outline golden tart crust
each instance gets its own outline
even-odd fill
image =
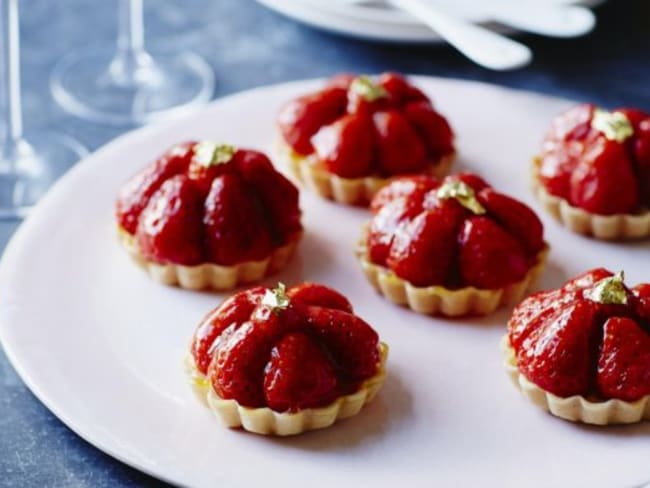
[[[384,383],[386,374],[385,365],[388,354],[388,346],[381,341],[379,345],[380,357],[377,373],[370,378],[364,381],[356,392],[338,398],[330,404],[323,407],[303,409],[296,412],[277,412],[267,407],[257,408],[243,407],[234,400],[221,398],[214,391],[205,375],[198,372],[191,357],[187,361],[188,373],[195,393],[226,426],[232,428],[242,428],[247,431],[263,435],[290,436],[313,430],[325,428],[330,426],[339,420],[351,417],[359,413],[363,407],[374,399]]]
[[[501,347],[504,357],[504,366],[507,373],[516,387],[520,389],[525,396],[535,404],[553,415],[569,421],[598,425],[619,424],[628,424],[635,423],[645,420],[650,420],[650,394],[634,402],[628,402],[617,399],[602,401],[591,400],[579,395],[563,398],[555,395],[542,389],[526,378],[519,370],[517,366],[515,353],[506,334],[501,341]]]
[[[539,201],[550,214],[568,228],[574,232],[604,240],[624,240],[641,239],[650,237],[650,210],[645,210],[636,214],[626,214],[602,215],[591,213],[581,208],[573,206],[565,199],[550,194],[539,180],[538,172],[541,162],[541,158],[534,158],[533,163],[533,191]]]
[[[439,285],[424,287],[417,287],[402,279],[386,267],[371,262],[368,255],[364,236],[360,241],[356,249],[357,258],[368,281],[379,293],[395,304],[404,305],[419,313],[427,315],[441,315],[449,317],[457,317],[470,315],[479,316],[488,315],[503,306],[508,306],[519,302],[524,296],[527,290],[534,286],[541,275],[550,249],[548,245],[537,255],[537,261],[522,280],[499,289],[480,289],[473,287],[466,287],[453,290]]]
[[[192,266],[173,264],[163,264],[148,260],[142,255],[133,236],[118,226],[118,237],[120,242],[136,264],[143,268],[153,280],[165,285],[178,286],[185,289],[198,290],[208,288],[219,291],[232,289],[239,285],[255,282],[280,270],[286,266],[293,255],[302,236],[301,231],[292,236],[286,244],[273,250],[272,254],[265,259],[258,261],[248,261],[229,266],[224,266],[212,263],[204,263]]]
[[[401,175],[397,175],[392,178],[385,178],[370,176],[359,178],[344,178],[327,171],[324,167],[315,157],[309,156],[305,157],[298,155],[285,143],[280,141],[278,151],[282,160],[286,162],[291,172],[298,181],[315,193],[324,198],[348,205],[358,205],[370,202],[376,193],[393,179]],[[456,157],[455,152],[443,157],[437,164],[430,166],[428,174],[435,177],[441,178],[447,174]]]

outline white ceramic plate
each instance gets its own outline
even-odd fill
[[[182,364],[188,342],[198,320],[222,299],[221,295],[184,291],[155,284],[132,264],[116,242],[113,215],[113,199],[123,181],[173,143],[191,138],[208,138],[268,150],[274,137],[274,118],[282,102],[319,86],[319,82],[301,82],[254,90],[218,101],[189,117],[167,125],[142,129],[115,140],[79,164],[46,196],[9,245],[0,266],[0,336],[7,355],[27,385],[63,422],[92,444],[132,466],[169,481],[194,486],[334,487],[529,486],[632,486],[650,477],[650,423],[607,429],[579,426],[551,417],[530,404],[511,385],[502,368],[498,344],[509,312],[503,311],[485,319],[447,321],[424,317],[389,304],[369,288],[351,252],[367,212],[325,202],[306,192],[301,197],[307,235],[291,267],[266,283],[307,279],[330,284],[350,297],[360,315],[372,323],[391,347],[388,378],[382,394],[361,415],[328,429],[289,439],[270,439],[223,428],[194,396],[185,378]],[[462,168],[479,171],[498,187],[534,205],[528,187],[529,162],[551,117],[568,106],[568,102],[476,83],[416,78],[457,129]],[[569,233],[544,215],[553,249],[543,285],[557,286],[566,278],[596,265],[625,270],[631,282],[649,279],[648,258],[650,243],[619,245],[596,242]]]
[[[380,2],[371,2],[355,5],[345,5],[342,0],[256,0],[260,3],[287,16],[304,23],[324,30],[353,37],[380,41],[425,43],[444,41],[438,34],[407,13],[402,12]],[[502,32],[514,32],[509,28],[496,24],[490,24],[490,2],[475,0],[436,0],[443,3],[447,10],[459,16],[478,23],[488,23],[492,29]],[[605,0],[545,0],[549,2],[578,4],[590,7],[601,3]]]

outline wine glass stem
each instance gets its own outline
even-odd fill
[[[23,133],[21,97],[19,23],[18,0],[0,0],[2,7],[2,40],[2,54],[3,58],[2,81],[0,85],[1,96],[4,101],[4,119],[6,123],[6,134],[1,148],[0,159],[5,166],[5,170],[9,172],[14,171],[13,164],[17,158],[17,152],[27,144],[23,141]]]
[[[118,85],[129,86],[136,86],[151,79],[154,69],[152,57],[144,50],[144,29],[142,0],[119,0],[118,17],[118,27],[117,50],[109,68],[110,75]]]

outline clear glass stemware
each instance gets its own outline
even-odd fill
[[[119,125],[143,124],[164,116],[168,116],[209,100],[214,88],[214,77],[212,69],[204,59],[191,52],[170,53],[153,56],[144,48],[143,0],[118,0],[118,35],[116,48],[90,48],[73,52],[62,59],[55,68],[51,77],[51,90],[57,102],[67,110],[80,117],[98,122]]]

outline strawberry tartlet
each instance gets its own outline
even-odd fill
[[[319,195],[346,204],[367,205],[373,195],[393,177],[408,174],[432,174],[440,177],[446,174],[455,156],[453,133],[447,120],[435,109],[427,96],[403,77],[394,73],[385,73],[378,77],[340,75],[329,81],[322,90],[291,100],[280,112],[278,122],[281,135],[281,151],[296,177]]]
[[[544,141],[541,155],[535,159],[533,175],[535,192],[546,209],[572,231],[606,240],[638,239],[650,236],[650,115],[635,109],[621,109],[609,112],[590,104],[583,104],[572,109],[556,118]]]
[[[442,181],[429,176],[407,177],[396,180],[378,192],[371,204],[373,216],[361,240],[357,254],[367,278],[378,291],[394,303],[405,305],[420,313],[453,316],[489,314],[500,306],[517,303],[542,272],[548,249],[543,237],[543,226],[534,212],[524,204],[496,191],[475,174],[464,173],[447,177]]]
[[[293,435],[309,430],[328,427],[338,420],[355,415],[376,396],[384,381],[387,346],[379,341],[377,333],[365,322],[354,314],[351,304],[344,296],[330,288],[315,283],[304,283],[287,289],[280,283],[276,289],[254,287],[231,296],[201,321],[192,340],[188,365],[193,387],[200,397],[229,428],[243,427],[247,431],[267,435]]]
[[[564,419],[592,424],[631,423],[650,418],[650,284],[642,284],[630,289],[625,285],[622,273],[616,274],[601,268],[589,271],[566,283],[559,289],[534,294],[517,306],[508,324],[508,332],[502,343],[505,355],[505,368],[516,385],[537,405]]]
[[[120,241],[137,263],[145,269],[156,281],[191,289],[211,288],[219,290],[230,289],[241,283],[253,282],[284,267],[293,254],[302,234],[298,191],[292,183],[275,170],[268,158],[262,153],[209,142],[189,142],[175,146],[125,184],[121,190],[116,203],[116,215]]]

